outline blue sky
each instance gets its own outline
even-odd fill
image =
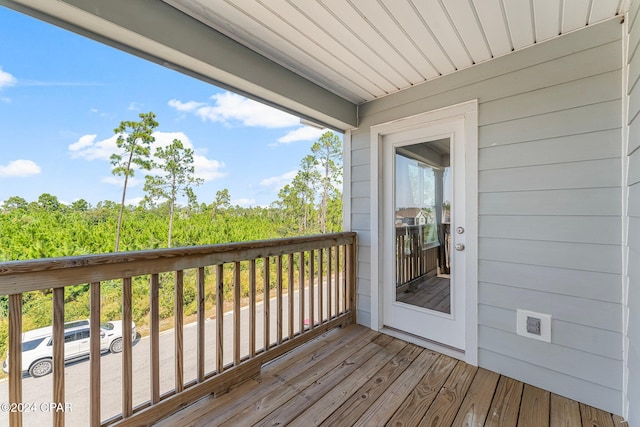
[[[123,120],[137,120],[139,113],[153,111],[159,124],[155,135],[157,144],[167,144],[177,137],[196,152],[196,174],[207,182],[196,189],[199,202],[211,203],[217,190],[229,188],[233,204],[244,206],[267,205],[276,199],[278,190],[294,176],[300,161],[323,131],[300,125],[298,118],[45,23],[0,6],[0,202],[17,195],[33,202],[41,193],[51,193],[67,204],[82,198],[94,205],[101,200],[120,201],[123,182],[111,174],[110,154],[115,150],[114,128]],[[127,192],[127,201],[135,204],[143,195],[144,176],[138,172]]]

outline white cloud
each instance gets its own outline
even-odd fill
[[[194,162],[195,174],[196,178],[201,178],[206,181],[210,181],[228,175],[220,170],[226,167],[225,166],[224,162],[218,161],[219,160],[208,159],[204,156],[196,154],[194,154]]]
[[[294,170],[285,173],[281,175],[263,179],[260,183],[261,186],[270,187],[274,187],[278,189],[282,188],[293,180],[299,171]]]
[[[136,198],[125,199],[125,205],[133,206],[137,206],[145,199],[142,197],[134,197]]]
[[[0,90],[4,87],[14,86],[17,82],[17,79],[11,74],[2,70],[2,67],[0,67]]]
[[[299,124],[299,119],[292,115],[271,107],[230,92],[225,92],[211,96],[215,104],[211,105],[195,101],[182,102],[174,99],[169,101],[170,106],[181,112],[190,112],[204,120],[226,124],[233,124],[237,122],[244,126],[253,127],[276,128],[291,127]]]
[[[190,101],[185,103],[175,99],[173,99],[168,102],[168,105],[174,108],[178,111],[183,112],[192,112],[197,108],[207,104],[194,101]]]
[[[7,104],[11,103],[13,101],[10,98],[6,97],[0,97],[0,101]]]
[[[70,144],[68,148],[71,153],[71,158],[83,158],[87,160],[109,160],[111,155],[119,151],[116,143],[117,139],[117,135],[114,135],[106,139],[95,142],[97,135],[84,135],[78,139],[75,143]]]
[[[135,102],[131,102],[128,107],[128,110],[131,111],[140,111],[142,104]]]
[[[240,198],[238,199],[234,199],[230,201],[231,205],[235,206],[237,205],[243,207],[251,207],[256,205],[256,199],[252,198]]]
[[[123,186],[124,182],[124,176],[117,176],[113,175],[111,176],[106,176],[101,178],[101,182],[112,185]],[[135,177],[129,177],[127,185],[129,189],[131,187],[136,187],[142,184],[142,180]]]
[[[319,129],[314,127],[304,126],[288,132],[287,134],[277,140],[283,144],[287,144],[299,141],[309,141],[318,139],[327,129]]]
[[[74,152],[77,151],[82,150],[83,148],[92,146],[94,141],[97,136],[98,135],[92,134],[94,135],[85,135],[81,137],[78,141],[74,143],[69,145],[68,148],[69,150]]]
[[[158,147],[165,147],[171,144],[174,139],[179,139],[183,144],[185,148],[189,148],[194,150],[194,165],[196,177],[209,181],[222,177],[227,174],[221,171],[225,166],[224,162],[208,158],[196,150],[188,136],[182,132],[153,132],[155,140],[151,148],[151,153],[154,154]],[[96,141],[97,135],[84,135],[75,142],[69,145],[68,148],[72,158],[81,158],[87,160],[98,160],[109,161],[112,154],[121,152],[117,147],[117,134],[111,137],[100,141]],[[119,176],[115,182],[116,177],[106,177],[102,181],[108,183],[122,185],[122,180]]]
[[[39,174],[41,172],[41,168],[34,161],[20,159],[9,162],[6,166],[0,164],[0,177],[25,177]]]

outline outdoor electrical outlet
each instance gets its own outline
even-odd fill
[[[537,335],[541,335],[541,319],[533,317],[527,316],[526,324],[527,330],[527,332],[533,334]]]
[[[516,309],[516,318],[517,322],[516,327],[516,333],[521,336],[550,343],[551,341],[551,326],[552,318],[550,314],[541,313],[520,309]]]

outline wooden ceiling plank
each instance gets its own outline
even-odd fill
[[[448,13],[474,62],[477,63],[490,59],[492,56],[485,41],[485,37],[472,7],[472,4],[468,1],[449,2],[443,3]]]
[[[562,33],[576,30],[587,25],[590,10],[588,1],[580,0],[564,0],[564,7],[562,27]]]
[[[589,24],[593,24],[612,17],[616,15],[618,8],[619,0],[598,0],[593,2],[591,13],[589,19]]]
[[[433,1],[428,2],[411,0],[416,9],[450,57],[457,69],[465,68],[472,65],[472,60],[456,34],[456,32],[439,2]]]
[[[539,42],[558,36],[560,31],[560,24],[561,4],[561,0],[535,0],[533,4],[534,9],[534,13],[536,36],[536,41]]]
[[[382,75],[372,68],[369,64],[362,60],[350,50],[327,32],[323,23],[316,20],[310,15],[304,13],[285,0],[270,0],[264,3],[268,8],[272,8],[293,28],[301,35],[311,33],[313,37],[309,37],[314,43],[318,49],[324,51],[328,57],[340,62],[357,74],[375,86],[375,92],[378,96],[392,92],[398,88]]]
[[[530,0],[512,0],[504,2],[504,5],[514,49],[521,49],[535,43],[534,30],[533,32],[531,9],[530,4]]]
[[[296,49],[287,39],[277,44],[279,51],[273,48],[274,35],[265,27],[245,13],[225,2],[218,2],[214,11],[208,3],[199,0],[192,2],[185,2],[181,0],[173,2],[184,6],[181,10],[192,11],[196,5],[202,9],[201,15],[191,15],[200,21],[273,61],[299,74],[304,71],[303,75],[317,84],[338,94],[353,102],[359,103],[363,100],[370,99],[372,95],[362,89],[357,90],[341,85],[338,79],[327,79],[327,75],[336,75],[336,73],[306,53]]]
[[[326,10],[320,3],[301,0],[289,0],[288,2],[315,23],[335,44],[341,47],[328,50],[349,56],[358,64],[364,68],[363,72],[389,92],[393,92],[410,84],[407,80],[391,67],[366,45],[353,35],[344,24]]]
[[[268,52],[271,57],[278,56],[278,51],[282,51],[291,56],[296,57],[305,56],[303,63],[309,73],[313,75],[318,66],[324,69],[322,73],[325,77],[350,90],[366,99],[372,96],[379,96],[384,93],[381,88],[376,86],[366,79],[358,72],[321,47],[304,33],[300,32],[288,22],[260,4],[252,3],[250,7],[245,2],[232,0],[228,0],[247,15],[252,17],[260,23],[258,27],[260,39],[272,47]],[[217,9],[220,4],[216,4]]]
[[[370,0],[353,0],[351,1],[366,18],[395,48],[423,77],[422,81],[428,78],[437,77],[439,73],[414,44],[404,31],[403,32],[398,23],[379,2]]]
[[[489,46],[494,57],[498,57],[511,52],[512,48],[505,20],[503,18],[502,8],[499,0],[471,0],[476,10],[487,39]]]
[[[407,32],[420,49],[430,60],[440,74],[446,74],[455,71],[455,66],[433,35],[417,15],[414,10],[408,2],[398,2],[394,0],[383,0],[383,1],[396,19],[404,24]]]
[[[349,29],[353,32],[354,36],[359,38],[391,66],[399,72],[405,79],[411,83],[422,81],[423,77],[391,46],[387,40],[380,36],[358,11],[351,7],[342,0],[323,0],[322,2],[335,16],[339,17],[343,22],[348,23]]]

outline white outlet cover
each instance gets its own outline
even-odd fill
[[[551,320],[552,316],[548,314],[539,313],[521,309],[517,309],[517,334],[523,336],[551,343]],[[541,320],[541,334],[538,335],[527,332],[527,317],[533,317]]]

